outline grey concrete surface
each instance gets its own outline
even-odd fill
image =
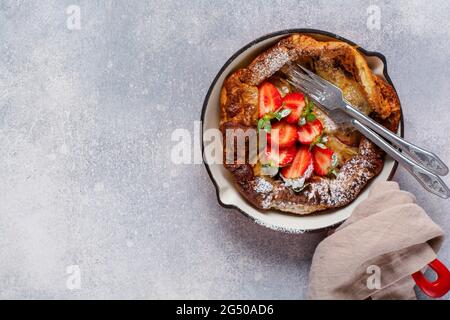
[[[171,133],[176,128],[193,129],[193,121],[199,119],[203,100],[210,83],[224,62],[238,49],[252,40],[267,33],[287,28],[306,27],[326,30],[340,34],[368,49],[385,53],[389,71],[399,93],[404,109],[406,137],[439,153],[446,162],[450,163],[449,131],[450,81],[450,3],[446,1],[79,1],[0,1],[0,298],[98,299],[109,298],[266,298],[305,299],[310,262],[315,247],[326,234],[322,233],[295,235],[278,233],[253,224],[239,213],[219,207],[213,187],[202,165],[174,165],[170,163]],[[403,188],[416,194],[419,202],[436,222],[450,232],[449,203],[423,191],[413,179],[400,168],[395,176]],[[80,7],[80,29],[68,30],[66,9],[70,4]],[[380,29],[367,28],[368,5],[377,5],[381,11]],[[79,266],[81,283],[74,288],[68,282],[71,265]],[[441,260],[450,266],[450,245],[447,239],[440,253]]]

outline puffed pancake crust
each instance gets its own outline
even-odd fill
[[[261,85],[270,81],[279,91],[282,96],[294,90],[283,78],[283,68],[292,63],[299,63],[341,88],[345,98],[357,108],[394,132],[398,130],[401,114],[399,100],[395,91],[386,81],[372,72],[362,54],[354,47],[342,41],[319,41],[308,35],[300,34],[292,34],[259,55],[246,67],[237,70],[227,77],[221,90],[220,102],[221,114],[220,127],[224,135],[226,130],[249,129],[256,129],[261,116],[259,105]],[[326,147],[332,149],[339,157],[338,170],[332,175],[319,175],[315,173],[308,177],[302,190],[293,190],[279,175],[263,175],[259,164],[241,163],[223,164],[233,177],[237,188],[248,201],[261,210],[273,209],[296,214],[308,214],[326,209],[342,207],[354,200],[369,181],[382,170],[384,153],[370,141],[357,133],[342,129],[316,107],[316,117],[321,120],[324,132],[328,135]],[[224,142],[224,155],[229,147]]]

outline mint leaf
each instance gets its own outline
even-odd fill
[[[312,110],[313,112],[314,106],[314,104],[312,100],[309,100],[308,103],[308,107],[311,113]]]
[[[305,117],[313,111],[314,107],[314,103],[310,100],[308,100],[308,102],[306,104],[305,108],[303,112],[303,116]]]
[[[265,120],[262,118],[258,120],[258,124],[257,125],[258,131],[263,128]]]
[[[273,113],[274,119],[275,117],[278,121],[287,116],[291,113],[292,110],[290,109],[282,109],[281,111]]]
[[[285,117],[289,115],[292,111],[292,109],[283,109],[281,112],[282,117]]]
[[[264,117],[260,119],[259,118],[257,126],[258,132],[262,129],[270,133],[271,129],[271,126],[270,119]]]
[[[316,119],[316,116],[312,113],[314,108],[314,103],[310,100],[305,97],[305,100],[306,104],[304,109],[302,113],[301,119],[304,119],[305,123],[313,121]],[[303,125],[304,123],[300,123],[299,121],[299,125]],[[303,120],[301,121],[303,122]]]
[[[282,117],[281,113],[276,112],[277,113],[274,113],[275,120],[276,118],[278,121],[282,119]]]
[[[316,117],[313,113],[309,113],[306,117],[306,120],[309,122],[313,121],[317,118]]]
[[[283,109],[277,112],[269,112],[265,114],[262,118],[258,120],[258,124],[257,125],[258,131],[262,129],[270,133],[271,129],[271,125],[270,121],[273,119],[277,119],[279,121],[283,118],[289,115],[292,111],[291,109]]]
[[[270,121],[266,121],[264,124],[263,128],[266,132],[270,133],[271,131],[271,125]]]
[[[332,158],[332,166],[335,167],[338,165],[339,161],[338,162],[338,158],[336,154],[337,153],[333,153]]]

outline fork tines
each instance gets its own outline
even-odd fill
[[[321,78],[299,64],[291,64],[287,69],[285,73],[287,77],[287,81],[295,87],[296,87],[308,95],[316,101],[320,101],[324,94],[325,84],[323,83]]]

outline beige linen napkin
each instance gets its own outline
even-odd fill
[[[411,274],[422,269],[430,262],[435,259],[443,240],[443,232],[416,203],[415,197],[411,193],[400,190],[397,182],[381,182],[373,185],[367,198],[356,207],[350,218],[319,244],[314,255],[310,272],[309,299],[364,299],[368,298],[377,299],[415,299],[414,284]]]

